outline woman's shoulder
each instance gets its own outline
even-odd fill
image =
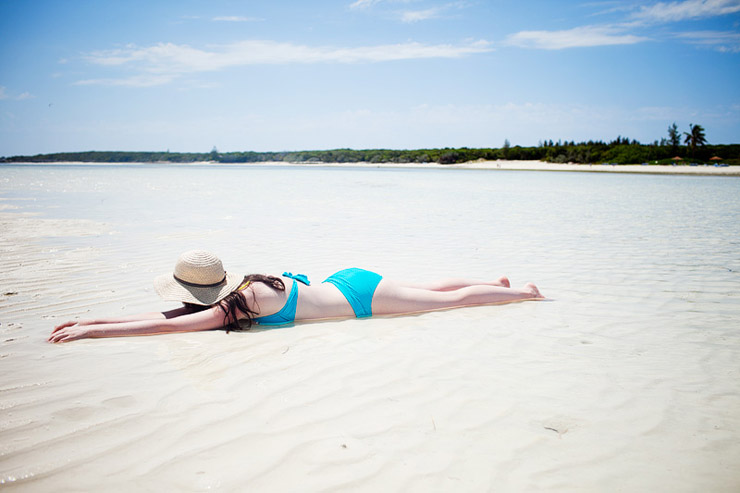
[[[255,311],[258,317],[278,312],[285,303],[287,298],[286,292],[276,289],[265,283],[261,282],[250,282],[250,284],[240,291],[250,309]]]
[[[247,283],[249,284],[240,291],[245,294],[250,294],[256,298],[275,297],[279,297],[281,292],[268,284],[263,282],[255,282],[254,281]]]

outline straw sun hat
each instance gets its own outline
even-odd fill
[[[240,284],[243,278],[226,272],[220,259],[212,253],[200,250],[192,250],[182,254],[178,259],[173,273],[159,276],[154,280],[154,287],[161,298],[168,301],[176,301],[192,303],[202,305],[210,305],[219,301],[236,289]]]

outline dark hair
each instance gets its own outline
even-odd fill
[[[239,331],[249,329],[252,325],[253,316],[257,314],[258,312],[249,308],[246,297],[243,293],[243,289],[249,283],[260,282],[266,284],[276,290],[281,291],[285,291],[285,286],[282,280],[277,277],[258,274],[252,274],[244,277],[239,289],[233,291],[217,303],[213,305],[200,305],[189,303],[184,303],[185,307],[192,313],[198,312],[212,307],[217,305],[224,313],[224,326],[229,330]],[[245,327],[240,324],[239,312],[246,314]],[[252,306],[256,305],[256,301],[252,293]]]

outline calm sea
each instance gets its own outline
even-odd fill
[[[7,449],[4,479],[38,473],[42,485],[65,479],[67,486],[117,484],[155,471],[163,489],[178,489],[183,472],[201,470],[202,452],[233,444],[233,453],[214,453],[208,471],[224,469],[219,478],[234,489],[249,483],[241,455],[263,457],[272,435],[295,429],[271,417],[289,416],[301,389],[312,422],[299,429],[306,444],[323,444],[335,434],[333,409],[341,409],[346,434],[360,438],[370,422],[380,430],[363,442],[370,452],[350,465],[338,460],[321,466],[341,479],[349,466],[361,478],[371,468],[380,477],[406,477],[394,457],[419,458],[419,468],[440,459],[452,472],[414,478],[420,492],[428,481],[448,481],[450,476],[480,479],[484,484],[520,485],[521,489],[606,490],[721,490],[738,481],[740,405],[740,182],[739,178],[484,170],[268,167],[252,166],[32,166],[0,166],[0,316],[2,396],[15,417],[0,427]],[[447,276],[489,278],[508,275],[516,286],[532,280],[551,301],[459,310],[419,316],[307,325],[263,334],[202,334],[85,342],[58,347],[44,342],[53,324],[64,318],[163,308],[150,286],[153,276],[170,271],[179,253],[195,247],[219,253],[228,269],[237,272],[304,273],[316,281],[343,267],[361,266],[391,277],[420,281]],[[287,481],[289,471],[326,454],[291,438],[293,463],[278,454],[268,468]],[[403,446],[382,468],[374,461],[397,444]],[[369,406],[376,412],[368,422],[359,411]],[[349,356],[353,365],[326,366]],[[60,456],[78,464],[73,475]],[[407,442],[419,445],[404,456]],[[444,436],[454,448],[434,441]],[[430,430],[416,433],[418,422]]]
[[[469,170],[347,169],[241,166],[33,166],[0,167],[0,199],[11,211],[37,214],[39,218],[89,220],[105,224],[108,235],[81,238],[81,245],[112,248],[120,255],[119,246],[175,252],[190,246],[210,247],[225,257],[239,257],[240,266],[253,269],[277,268],[331,269],[347,263],[357,263],[399,275],[423,277],[445,273],[490,276],[504,271],[557,287],[582,285],[608,286],[611,296],[625,295],[629,288],[640,290],[659,287],[722,296],[715,301],[733,302],[740,269],[740,182],[738,178]]]

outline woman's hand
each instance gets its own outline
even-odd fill
[[[62,329],[62,328],[76,325],[81,326],[87,325],[91,325],[96,323],[96,321],[90,319],[86,320],[82,320],[68,321],[59,325],[55,326],[54,331],[56,331]]]
[[[91,331],[88,325],[92,322],[86,321],[75,322],[73,321],[69,321],[55,327],[48,339],[48,342],[56,343],[63,342],[68,342],[89,337],[91,337]]]

